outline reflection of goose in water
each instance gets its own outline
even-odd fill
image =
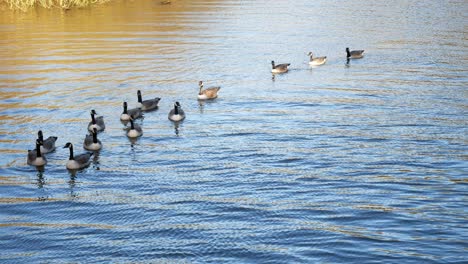
[[[36,141],[36,148],[33,150],[28,150],[27,164],[29,165],[36,166],[42,166],[46,164],[47,162],[46,158],[41,152],[41,143],[38,138]]]
[[[41,145],[40,150],[41,150],[41,154],[45,154],[51,152],[55,150],[55,142],[56,142],[58,138],[55,136],[49,136],[45,141],[43,137],[43,133],[40,129],[38,132],[38,139]]]
[[[72,170],[84,168],[90,164],[90,159],[93,154],[92,152],[90,153],[86,153],[80,154],[75,156],[74,153],[73,148],[73,144],[69,142],[63,147],[65,148],[69,148],[70,153],[69,155],[69,159],[66,164],[66,168]]]

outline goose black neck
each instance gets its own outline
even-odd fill
[[[92,133],[93,139],[93,143],[98,143],[97,137],[97,133],[95,128],[94,131]]]
[[[348,47],[346,50],[347,54],[348,59],[351,55]]]
[[[74,160],[73,145],[70,145],[69,148],[69,160]]]
[[[127,104],[128,103],[124,102],[123,107],[123,114],[127,114]]]
[[[93,113],[91,113],[92,124],[96,124],[96,122],[95,117]]]
[[[138,98],[138,102],[141,103],[142,101],[142,97],[141,92],[138,92],[137,94]]]
[[[134,130],[135,129],[133,120],[131,118],[130,120],[131,130]]]
[[[42,157],[41,154],[40,147],[40,143],[38,142],[36,142],[36,156],[38,157]]]
[[[276,68],[275,67],[275,64],[273,60],[271,63],[272,65],[272,69]]]
[[[175,115],[179,115],[179,110],[178,105],[174,105],[174,113]]]
[[[38,138],[40,142],[43,142],[43,135],[42,131],[39,131],[38,134]]]

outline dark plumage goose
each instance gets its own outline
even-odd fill
[[[139,108],[127,109],[127,102],[124,102],[123,105],[123,111],[120,117],[120,120],[123,121],[129,121],[131,118],[136,119],[142,117],[142,112],[141,108]]]
[[[28,150],[27,164],[29,165],[36,166],[42,166],[46,164],[47,162],[46,158],[41,152],[41,143],[37,138],[36,143],[36,148],[33,150]]]
[[[55,150],[55,142],[57,141],[58,137],[54,136],[49,136],[45,141],[43,137],[43,133],[40,129],[38,132],[38,139],[41,144],[40,151],[41,149],[41,154],[45,154],[51,152]]]
[[[75,156],[73,150],[73,144],[69,142],[63,147],[65,148],[69,148],[70,153],[69,155],[69,159],[66,164],[66,168],[71,170],[80,169],[85,167],[89,165],[91,161],[90,160],[91,156],[95,153],[86,153],[80,154]]]
[[[141,127],[137,124],[134,123],[132,119],[130,119],[130,127],[127,132],[127,136],[130,138],[136,138],[142,136],[143,132]]]
[[[271,60],[272,68],[271,72],[274,73],[284,73],[288,71],[288,66],[290,66],[290,63],[286,63],[275,65],[275,62]]]
[[[91,110],[91,122],[89,122],[88,127],[89,132],[93,131],[93,128],[96,128],[98,132],[103,131],[105,128],[104,118],[105,117],[101,116],[96,117],[97,114],[95,110]]]
[[[347,59],[358,59],[363,57],[364,50],[352,50],[351,52],[347,46],[346,51],[347,55]]]
[[[100,140],[97,137],[97,129],[95,128],[93,128],[93,130],[90,134],[86,135],[83,146],[86,150],[96,151],[101,149],[102,148],[102,144]]]
[[[221,87],[210,87],[203,90],[203,82],[201,81],[199,81],[199,90],[198,99],[200,100],[204,100],[213,99],[217,98],[218,94],[217,94]]]
[[[174,107],[169,113],[168,115],[168,119],[175,122],[182,121],[184,118],[185,120],[185,114],[181,107],[180,103],[179,102],[175,102]]]
[[[312,66],[317,66],[325,64],[327,60],[327,58],[326,56],[320,57],[313,57],[313,53],[311,52],[309,52],[308,55],[310,58],[309,65]]]
[[[146,111],[152,110],[158,108],[158,104],[160,100],[159,96],[153,99],[144,100],[143,102],[141,92],[139,89],[137,92],[138,102],[140,105],[141,110]]]

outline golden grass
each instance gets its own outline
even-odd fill
[[[74,7],[83,7],[91,5],[91,4],[107,2],[111,0],[0,0],[4,2],[12,9],[17,9],[25,11],[32,7],[38,6],[46,8],[51,8],[56,7],[64,9],[68,9]]]

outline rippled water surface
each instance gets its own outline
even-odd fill
[[[65,11],[36,9],[25,13],[0,10],[0,145],[0,263],[80,262],[257,263],[460,263],[468,260],[467,201],[467,118],[468,54],[467,50],[468,4],[463,0],[385,1],[246,1],[226,0],[176,1],[164,6],[158,1],[117,1],[90,8]],[[91,108],[105,117],[106,130],[98,135],[104,145],[88,168],[74,173],[64,169],[69,152],[61,147],[71,141],[80,154]],[[130,142],[119,119],[123,100],[135,108],[137,89],[147,98],[162,97],[159,109],[145,114],[138,122],[143,128],[143,137]],[[47,136],[58,135],[57,150],[47,155],[48,163],[42,170],[26,165],[26,150],[32,149],[39,129]],[[197,101],[199,79],[208,86],[221,85],[220,98],[206,103]],[[175,100],[180,102],[188,117],[178,125],[166,119]],[[291,63],[289,73],[271,76],[270,61]],[[310,51],[329,60],[321,67],[309,68],[306,54]],[[345,47],[365,50],[365,57],[346,64]]]

